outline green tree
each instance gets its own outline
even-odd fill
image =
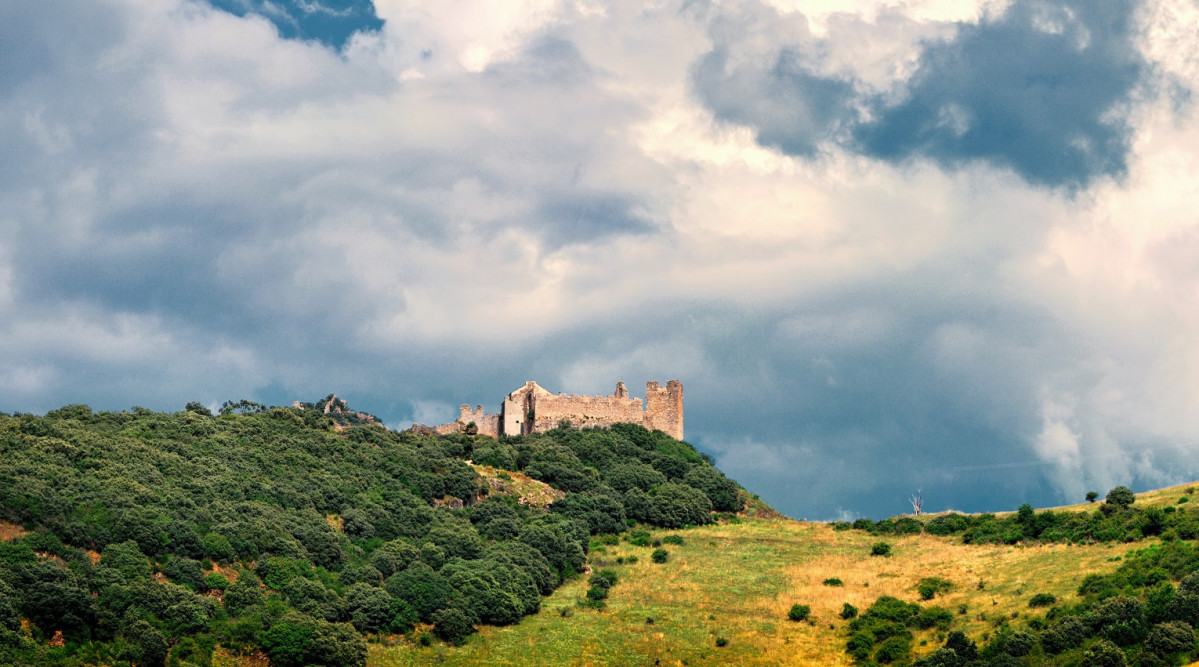
[[[1106,497],[1106,502],[1115,507],[1121,509],[1125,509],[1132,505],[1135,501],[1135,494],[1127,487],[1121,485],[1110,490]]]
[[[434,633],[440,638],[450,643],[457,645],[464,643],[466,638],[475,631],[470,617],[460,609],[452,607],[439,610],[434,613],[432,620],[434,624]]]
[[[392,606],[392,597],[387,591],[360,583],[352,586],[346,593],[346,609],[350,616],[353,624],[360,632],[376,633],[388,627],[393,617]]]
[[[389,594],[408,603],[417,613],[422,621],[431,622],[435,611],[446,607],[453,593],[453,589],[447,580],[423,562],[417,563],[387,579],[385,586]]]
[[[668,483],[660,486],[651,498],[650,521],[659,526],[669,528],[677,528],[689,525],[702,525],[711,522],[710,512],[713,504],[703,492],[684,484]]]
[[[1083,658],[1083,663],[1089,667],[1125,667],[1127,663],[1125,656],[1118,646],[1109,641],[1101,639],[1086,649]]]
[[[701,491],[708,497],[714,510],[728,512],[736,512],[742,509],[738,497],[738,488],[736,483],[726,477],[717,469],[709,465],[698,465],[691,468],[683,477],[683,483]]]

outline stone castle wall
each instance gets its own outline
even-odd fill
[[[663,389],[657,382],[648,382],[646,399],[630,398],[623,382],[618,383],[613,396],[599,396],[554,394],[531,381],[504,397],[500,414],[486,414],[481,405],[473,409],[468,405],[461,405],[459,419],[452,423],[435,427],[435,432],[444,434],[466,432],[473,423],[477,434],[495,437],[502,435],[521,435],[547,431],[557,427],[564,421],[577,428],[607,427],[619,423],[640,424],[651,430],[658,429],[678,439],[683,439],[683,393],[680,381],[670,380]]]
[[[597,427],[604,427],[619,423],[628,423],[641,424],[645,418],[641,399],[619,398],[615,396],[587,396],[559,394],[538,399],[535,408],[534,432],[549,430],[558,426],[560,422],[567,421],[576,428]]]

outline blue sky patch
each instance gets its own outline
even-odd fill
[[[377,17],[372,0],[208,0],[213,6],[238,16],[256,14],[266,18],[274,24],[285,39],[315,40],[339,50],[355,32],[379,30],[384,22]]]

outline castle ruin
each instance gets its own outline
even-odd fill
[[[459,420],[434,428],[437,433],[445,434],[471,431],[494,437],[502,435],[526,435],[550,430],[565,422],[576,428],[606,427],[618,423],[639,424],[650,430],[660,430],[679,440],[683,440],[683,389],[679,380],[669,380],[663,388],[656,381],[647,382],[645,402],[638,398],[630,398],[623,382],[618,382],[613,396],[589,396],[554,394],[532,381],[507,395],[498,414],[486,414],[481,406],[461,405]]]

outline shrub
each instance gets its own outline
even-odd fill
[[[1127,508],[1135,502],[1135,495],[1128,487],[1122,486],[1118,486],[1109,491],[1105,499],[1108,504],[1121,509]]]
[[[1145,604],[1138,599],[1126,597],[1114,597],[1104,602],[1091,613],[1091,624],[1097,628],[1100,636],[1120,646],[1129,646],[1143,641],[1148,633],[1148,627],[1145,617]]]
[[[452,607],[441,609],[433,613],[432,618],[434,625],[434,633],[440,638],[455,645],[461,645],[469,635],[475,631],[471,620],[466,613],[457,608]]]
[[[677,528],[687,525],[702,525],[711,522],[712,503],[704,492],[687,485],[668,482],[659,486],[651,499],[649,511],[649,518],[652,523],[665,528]]]
[[[717,637],[715,640],[715,645],[718,647],[722,647],[727,646],[728,640],[724,637]]]
[[[788,619],[797,622],[806,620],[809,618],[811,609],[809,605],[806,605],[797,603],[792,605],[792,606],[788,612]]]
[[[1190,650],[1194,647],[1195,639],[1193,630],[1187,623],[1179,621],[1173,621],[1154,626],[1150,631],[1145,643],[1145,649],[1159,656],[1164,657],[1177,653]]]
[[[849,620],[857,617],[858,613],[858,609],[850,603],[844,603],[839,617],[845,620]]]
[[[602,569],[593,574],[588,581],[589,585],[602,587],[606,589],[611,587],[616,584],[618,580],[618,576],[616,572],[610,569]]]
[[[1042,633],[1040,641],[1046,653],[1055,654],[1074,648],[1082,644],[1088,636],[1088,630],[1079,618],[1070,616]]]
[[[823,580],[822,584],[826,586],[839,587],[844,586],[843,581],[839,578],[828,578]]]
[[[875,660],[880,663],[885,664],[889,664],[898,661],[906,660],[909,656],[911,651],[911,640],[903,636],[894,636],[883,641],[879,646],[875,653]]]
[[[607,598],[609,594],[608,588],[601,586],[593,586],[587,590],[586,596],[588,600],[603,600]]]
[[[944,647],[953,651],[957,657],[964,661],[972,661],[977,657],[978,653],[976,644],[972,641],[961,631],[953,631],[948,634]]]
[[[892,548],[890,544],[886,542],[878,542],[872,545],[871,552],[871,556],[878,556],[889,557],[891,554]]]
[[[1031,608],[1050,606],[1056,603],[1057,599],[1054,595],[1047,593],[1038,593],[1030,598],[1028,605]]]
[[[928,629],[936,627],[942,630],[948,630],[952,622],[952,615],[950,611],[938,606],[934,606],[923,610],[915,616],[912,622],[915,626],[921,629]]]
[[[1001,653],[1016,657],[1026,656],[1036,644],[1036,639],[1028,633],[1004,631],[995,636],[988,648],[988,652]]]
[[[859,631],[851,635],[847,643],[847,652],[856,660],[860,662],[868,659],[874,646],[874,636],[868,631]]]
[[[932,600],[937,594],[951,590],[953,586],[952,582],[936,577],[928,577],[920,580],[916,587],[918,592],[923,600]]]
[[[668,535],[662,538],[662,543],[667,544],[671,544],[679,546],[683,546],[685,542],[683,537],[676,534],[671,534],[673,535]]]
[[[1124,654],[1119,647],[1109,641],[1099,640],[1085,651],[1083,658],[1084,663],[1089,667],[1125,667],[1127,663]]]
[[[652,561],[655,563],[666,563],[669,558],[669,552],[664,549],[660,548],[654,550],[651,556]]]

